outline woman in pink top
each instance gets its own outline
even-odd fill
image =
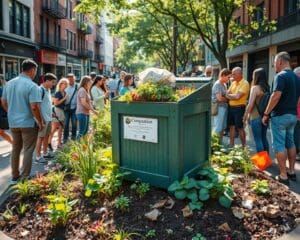
[[[79,132],[77,138],[78,139],[83,136],[87,134],[89,127],[89,118],[90,112],[95,113],[97,113],[96,112],[93,107],[90,94],[90,90],[92,83],[91,78],[88,76],[83,76],[80,83],[80,87],[77,94],[77,103],[76,114],[79,124]]]

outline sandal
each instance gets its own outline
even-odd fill
[[[279,175],[275,177],[275,181],[276,180],[281,183],[285,185],[289,186],[289,179],[288,178],[286,179],[282,179],[280,175]]]
[[[297,181],[297,178],[295,173],[293,174],[291,174],[287,172],[287,175],[289,179],[293,181]]]

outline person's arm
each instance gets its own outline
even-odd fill
[[[41,131],[44,126],[43,118],[42,117],[40,107],[40,102],[32,102],[34,103],[30,103],[31,111],[33,115],[37,122],[39,129],[39,131],[40,129]]]
[[[269,100],[268,104],[264,113],[264,115],[262,121],[264,125],[267,125],[270,118],[270,115],[273,110],[278,103],[282,95],[282,92],[280,91],[277,91],[273,92]]]
[[[91,95],[92,95],[94,101],[98,101],[105,98],[105,97],[104,93],[103,95],[101,91],[96,89],[96,87],[93,87],[91,91]]]
[[[1,102],[2,106],[7,113],[8,110],[8,105],[7,101],[2,98],[1,97]]]
[[[243,119],[243,121],[245,124],[249,116],[249,114],[252,110],[255,104],[256,99],[258,94],[257,95],[258,89],[257,87],[253,87],[250,92],[250,96],[249,101],[244,114]]]
[[[57,106],[61,104],[67,99],[68,95],[66,94],[63,98],[59,99],[59,97],[56,93],[53,99],[53,102],[55,106]]]
[[[227,99],[232,100],[238,100],[244,96],[246,94],[243,92],[238,91],[237,93],[233,94],[230,93],[226,95]]]

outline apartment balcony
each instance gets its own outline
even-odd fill
[[[87,35],[88,34],[92,34],[92,28],[90,24],[86,22],[80,21],[82,20],[77,20],[77,30],[82,33]]]
[[[56,19],[65,19],[66,17],[66,8],[61,5],[58,1],[54,0],[43,0],[42,5],[42,10],[49,15]]]
[[[99,54],[96,54],[95,57],[95,61],[102,63],[104,62],[104,56]]]
[[[99,44],[103,44],[104,40],[101,36],[97,35],[95,39],[95,43]]]
[[[295,26],[300,24],[300,9],[296,9],[294,12],[288,15],[283,16],[276,19],[276,30],[274,31],[266,31],[262,28],[258,28],[258,29],[251,32],[251,36],[253,36],[244,43],[248,44],[262,38],[276,32],[287,29],[287,28]]]
[[[93,51],[91,50],[89,50],[85,48],[79,48],[78,51],[78,56],[82,58],[88,58],[92,59],[93,57]]]
[[[64,39],[59,39],[53,35],[49,34],[51,35],[39,35],[40,42],[39,43],[40,47],[57,51],[65,51],[66,49],[66,40]]]

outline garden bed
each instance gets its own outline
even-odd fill
[[[231,208],[227,209],[220,206],[218,202],[214,200],[206,201],[202,210],[196,211],[189,217],[183,217],[182,209],[186,206],[187,202],[177,200],[167,192],[163,190],[152,188],[140,199],[135,190],[131,188],[131,182],[124,182],[120,191],[116,195],[123,193],[131,200],[128,211],[123,212],[113,206],[114,197],[85,198],[83,186],[77,177],[70,175],[65,176],[62,191],[74,199],[79,199],[78,203],[73,206],[73,213],[65,227],[56,227],[50,222],[46,213],[39,209],[46,204],[44,198],[38,197],[22,200],[18,194],[12,194],[1,207],[1,213],[8,209],[12,209],[12,219],[8,221],[1,219],[0,224],[2,232],[15,239],[109,239],[96,232],[102,226],[107,234],[123,230],[129,233],[140,233],[130,239],[156,239],[160,240],[173,239],[191,239],[198,233],[209,239],[275,239],[296,227],[296,223],[300,216],[300,205],[296,198],[286,187],[260,172],[254,171],[246,177],[244,175],[233,180],[233,187],[236,194]],[[175,202],[174,206],[170,209],[163,207],[158,210],[162,213],[156,221],[150,221],[143,215],[152,210],[151,206],[168,197],[172,198]],[[269,183],[270,195],[262,197],[254,194],[250,187],[250,182],[255,179],[267,179]],[[275,218],[268,217],[262,212],[263,207],[270,205],[279,205],[279,212]],[[254,197],[254,207],[250,210],[242,207],[241,202],[246,193]],[[235,217],[231,210],[235,208],[241,208],[245,217],[241,220]],[[21,203],[28,205],[26,211],[23,216],[16,210]]]

